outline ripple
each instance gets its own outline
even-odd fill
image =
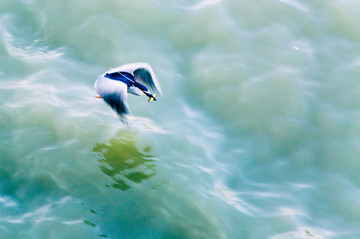
[[[23,35],[17,35],[6,28],[2,28],[1,31],[2,38],[6,51],[13,57],[27,62],[36,63],[41,63],[60,58],[64,53],[62,49],[50,50],[48,46],[41,44],[41,40],[36,38],[36,36],[32,33],[27,33],[30,35],[25,35],[24,32],[30,32],[26,31],[22,32]],[[4,24],[9,26],[13,25],[14,17],[9,15],[2,18],[1,21]]]
[[[221,0],[204,0],[192,6],[192,9],[195,10],[201,9],[212,5],[217,5],[223,1]]]
[[[37,46],[38,42],[38,41],[34,40],[30,45],[25,46],[17,45],[16,40],[16,39],[12,37],[10,33],[5,33],[4,36],[4,41],[6,49],[10,55],[14,57],[31,63],[36,62],[36,63],[45,62],[56,59],[60,58],[63,54],[62,50],[61,49],[53,50],[49,50],[47,46]]]
[[[306,6],[302,4],[297,1],[293,0],[277,0],[283,3],[288,4],[288,5],[297,9],[304,12],[309,12],[309,10]]]
[[[28,212],[15,216],[7,216],[0,219],[0,221],[12,224],[23,224],[29,221],[36,223],[40,223],[46,221],[54,221],[58,220],[58,218],[50,215],[48,215],[52,213],[52,209],[54,206],[61,205],[68,203],[71,199],[70,197],[64,197],[58,201],[52,202]]]
[[[14,207],[18,206],[18,203],[10,198],[8,197],[1,197],[0,195],[0,205],[1,205],[0,207],[6,208],[9,207]]]
[[[328,230],[320,229],[314,229],[305,227],[301,227],[296,231],[288,232],[276,235],[277,236],[270,237],[270,239],[290,239],[288,238],[297,239],[301,239],[305,238],[312,239],[322,239],[330,237],[336,236],[336,234]]]
[[[218,196],[221,198],[230,205],[234,207],[237,210],[246,215],[253,217],[259,214],[259,210],[255,207],[241,199],[237,197],[235,193],[224,186],[216,186],[216,191],[218,192]]]

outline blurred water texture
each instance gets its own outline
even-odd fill
[[[247,239],[360,238],[360,146],[360,27],[360,2],[348,0],[324,1],[273,0],[269,1],[197,0],[176,2],[168,0],[125,0],[89,1],[1,0],[0,6],[0,238],[238,238]],[[144,97],[128,96],[133,119],[125,126],[104,102],[94,98],[93,84],[97,76],[112,67],[138,61],[151,63],[165,94],[158,102],[147,104]]]

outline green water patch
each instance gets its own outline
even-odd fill
[[[109,186],[125,191],[131,188],[131,182],[138,184],[156,175],[156,169],[154,163],[154,156],[148,153],[152,150],[150,145],[141,150],[138,149],[135,143],[135,133],[127,130],[121,130],[114,138],[110,139],[108,143],[96,144],[92,151],[98,153],[98,160],[100,164],[99,167],[104,174],[112,178],[114,182]]]

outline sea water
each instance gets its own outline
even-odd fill
[[[0,0],[0,238],[11,239],[46,238],[150,238],[329,239],[357,239],[360,235],[360,2],[351,0],[200,0],[185,1],[162,0]],[[93,85],[98,75],[112,68],[131,62],[148,62],[159,79],[164,94],[155,102],[147,103],[146,97],[128,96],[131,118],[124,125],[109,106],[95,96]]]

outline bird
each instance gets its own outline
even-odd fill
[[[122,121],[129,113],[129,107],[127,103],[127,93],[129,93],[140,96],[145,95],[149,97],[148,102],[157,101],[155,97],[157,92],[162,97],[162,92],[161,87],[151,67],[148,63],[139,62],[135,63],[129,63],[109,70],[99,76],[95,82],[94,86],[96,90],[96,98],[103,99],[117,114]],[[150,94],[149,88],[153,93],[155,94]]]

